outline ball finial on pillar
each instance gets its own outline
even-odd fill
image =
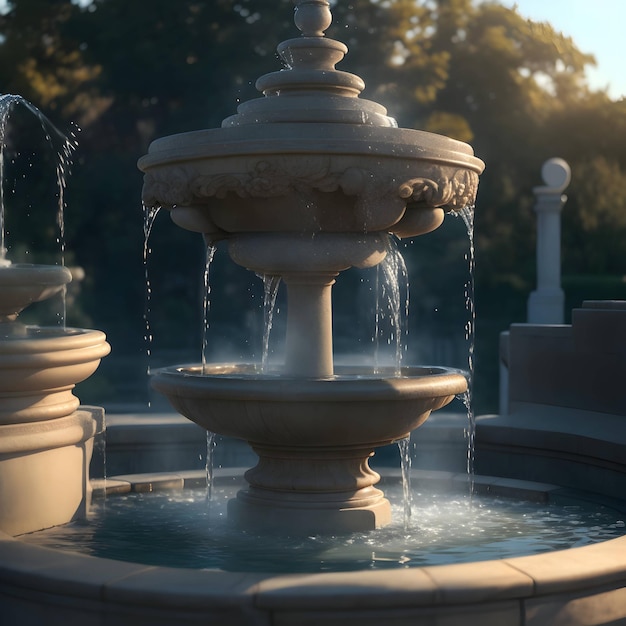
[[[567,187],[571,180],[571,170],[569,164],[562,158],[551,158],[544,162],[541,171],[542,178],[545,184],[545,188],[537,188],[543,191],[551,190],[556,193],[562,193]]]

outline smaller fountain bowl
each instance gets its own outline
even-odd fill
[[[246,440],[252,444],[276,446],[381,446],[405,437],[427,419],[432,411],[447,405],[455,396],[468,390],[466,378],[460,371],[441,367],[403,367],[400,376],[394,376],[394,368],[381,368],[375,373],[367,367],[337,367],[335,377],[324,379],[290,378],[284,375],[263,375],[253,364],[215,364],[206,366],[197,365],[168,367],[155,371],[151,381],[152,387],[165,395],[177,411],[209,431]]]
[[[110,348],[104,333],[98,330],[53,327],[21,326],[20,333],[0,340],[0,425],[42,421],[67,416],[76,410],[81,402],[71,391],[76,384],[86,379],[94,373],[103,357],[110,353]]]
[[[72,280],[72,276],[70,270],[63,266],[53,265],[12,264],[5,266],[0,266],[0,322],[14,320],[21,311],[30,304],[47,299],[59,292],[64,286]]]

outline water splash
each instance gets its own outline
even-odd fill
[[[130,492],[123,497],[111,497],[105,509],[97,498],[88,521],[53,528],[19,537],[21,542],[87,554],[97,551],[100,557],[170,567],[290,574],[321,572],[362,572],[374,569],[393,577],[392,570],[492,559],[497,560],[592,544],[624,535],[623,513],[592,503],[574,499],[566,505],[482,496],[471,505],[465,493],[443,493],[427,482],[414,499],[415,528],[407,534],[396,523],[372,532],[337,535],[316,534],[308,537],[276,533],[267,541],[256,533],[242,532],[227,519],[227,501],[234,496],[238,486],[215,479],[210,517],[207,521],[204,490],[156,490],[150,493]],[[387,488],[395,517],[401,517],[396,502],[400,497],[396,490]],[[155,535],[160,538],[155,550]]]
[[[264,295],[264,301],[263,306],[264,318],[263,337],[262,352],[261,369],[262,373],[267,373],[269,357],[269,346],[270,336],[272,328],[277,295],[281,280],[281,276],[271,275],[263,275]]]
[[[201,353],[202,371],[204,375],[206,373],[207,359],[206,357],[208,344],[208,333],[210,326],[210,314],[211,298],[210,269],[217,247],[207,242],[205,253],[205,265],[203,274],[203,278],[202,335]]]
[[[405,438],[397,441],[397,444],[399,449],[401,465],[403,500],[403,514],[404,531],[410,530],[412,505],[411,472],[412,459],[411,452],[411,444],[410,435]]]

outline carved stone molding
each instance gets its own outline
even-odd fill
[[[400,197],[405,198],[410,202],[422,204],[430,208],[443,207],[452,210],[460,210],[474,203],[478,187],[478,175],[474,172],[462,169],[450,170],[450,168],[439,168],[440,172],[436,178],[418,177],[407,181],[401,185],[398,191]]]
[[[371,197],[397,199],[420,204],[429,208],[444,207],[455,211],[474,203],[478,185],[478,175],[474,172],[451,166],[430,165],[423,168],[425,175],[400,182],[393,174],[393,164],[389,165],[387,175],[376,175],[364,167],[333,167],[332,159],[326,156],[308,155],[304,159],[299,155],[292,156],[268,157],[251,161],[240,171],[208,173],[198,173],[193,165],[181,165],[167,166],[149,171],[144,177],[143,200],[147,207],[161,206],[167,208],[213,198],[221,199],[232,193],[241,198],[268,198],[286,196],[292,193],[303,193],[313,190],[332,192],[339,189],[349,196]]]
[[[285,196],[294,191],[303,192],[313,189],[330,192],[337,189],[339,181],[339,174],[331,172],[330,159],[326,157],[306,158],[273,157],[260,160],[249,164],[248,172],[212,175],[208,174],[199,176],[191,183],[195,197],[211,197],[224,198],[230,191],[242,198],[265,198]]]
[[[142,200],[145,207],[152,208],[163,207],[168,209],[178,205],[182,205],[189,204],[193,198],[193,194],[189,185],[190,179],[188,167],[180,166],[174,166],[148,172],[144,175],[144,180],[142,194]]]

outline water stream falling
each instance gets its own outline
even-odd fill
[[[152,290],[149,272],[149,258],[152,251],[150,244],[150,238],[154,224],[161,207],[149,208],[142,204],[143,214],[143,232],[144,236],[143,255],[145,293],[144,324],[144,338],[147,360],[146,373],[149,377],[151,373],[151,364],[153,336],[151,328],[151,314]],[[211,300],[210,268],[216,252],[216,246],[207,243],[205,254],[205,263],[203,273],[202,326],[201,353],[202,371],[206,374],[208,337],[210,323],[209,319]],[[205,463],[206,485],[206,500],[209,505],[212,494],[214,457],[214,449],[216,445],[216,434],[207,430],[206,437],[206,456]],[[148,398],[148,408],[151,408],[151,402]]]
[[[5,223],[5,215],[4,182],[5,178],[4,171],[5,147],[7,142],[6,137],[6,130],[9,117],[14,106],[18,103],[26,103],[20,96],[8,94],[0,96],[0,265],[7,265],[10,263],[6,258]]]
[[[375,303],[375,311],[374,320],[375,322],[374,333],[372,337],[372,341],[374,345],[374,373],[379,373],[380,363],[380,358],[379,351],[380,347],[381,319],[382,315],[380,291],[381,270],[379,264],[375,269],[375,281],[374,285]]]
[[[210,509],[213,491],[214,477],[214,452],[216,445],[216,433],[207,430],[206,435],[206,462],[205,466],[206,486],[206,500],[207,508]]]
[[[387,317],[390,328],[387,344],[395,347],[394,355],[395,375],[400,377],[403,357],[408,345],[409,280],[406,265],[395,238],[389,236],[387,240],[387,253],[385,258],[376,268],[375,291],[376,295],[375,330],[374,340],[375,346],[375,372],[381,366],[380,360],[379,343],[384,332],[382,324]],[[404,302],[402,297],[404,293]]]
[[[394,344],[394,372],[397,377],[402,376],[402,364],[404,353],[408,347],[408,321],[410,298],[409,279],[405,260],[398,246],[397,240],[390,235],[387,240],[386,257],[376,268],[376,280],[375,342],[375,373],[380,370],[379,343],[382,333],[382,321],[387,316],[391,330],[387,344]],[[412,458],[410,436],[397,442],[400,454],[403,497],[403,517],[405,530],[410,529],[411,521],[412,495],[410,476]]]
[[[466,468],[469,484],[470,495],[474,493],[474,475],[475,433],[476,427],[473,406],[473,391],[476,313],[475,308],[475,278],[474,217],[474,206],[469,206],[459,211],[458,215],[466,225],[468,237],[468,250],[464,258],[468,263],[468,278],[464,290],[465,306],[468,313],[468,319],[465,326],[465,338],[468,348],[468,388],[461,398],[467,410],[467,424],[465,433],[467,442],[467,459]]]
[[[211,292],[210,273],[211,265],[215,256],[216,246],[207,243],[205,251],[205,264],[203,274],[203,292],[202,315],[202,331],[201,354],[202,372],[206,375],[207,358],[206,356],[208,344],[208,333],[210,325]]]
[[[270,335],[272,329],[277,295],[281,280],[281,276],[267,275],[262,276],[264,286],[263,319],[264,319],[261,370],[262,373],[267,373],[268,368]]]
[[[203,293],[202,316],[202,336],[201,353],[202,373],[206,375],[207,361],[208,337],[210,326],[211,292],[210,271],[217,247],[207,242],[205,252],[205,264],[203,274]],[[214,432],[207,430],[206,435],[206,462],[205,466],[206,482],[206,499],[207,507],[210,507],[213,488],[214,452],[216,444],[216,435]]]
[[[144,237],[143,256],[145,293],[144,316],[144,338],[147,362],[146,369],[146,374],[149,376],[151,372],[151,358],[153,337],[151,327],[150,319],[152,299],[152,291],[150,279],[148,262],[151,251],[149,241],[153,226],[159,211],[160,207],[154,208],[149,208],[143,205],[143,231]],[[148,407],[150,408],[152,402],[148,399]]]
[[[59,247],[60,259],[60,265],[65,265],[65,220],[64,215],[66,207],[65,193],[69,174],[72,164],[72,156],[78,145],[76,136],[73,131],[69,131],[69,137],[64,134],[35,106],[19,95],[3,94],[0,98],[0,267],[10,265],[11,261],[7,257],[7,251],[5,217],[5,149],[8,144],[7,130],[9,118],[15,106],[19,105],[23,107],[36,117],[43,132],[46,143],[53,149],[56,159],[55,168],[57,192],[57,202],[56,223],[58,230],[57,243]],[[60,315],[60,325],[64,327],[66,316],[65,287],[62,291],[62,311]],[[76,131],[80,130],[76,125]]]
[[[397,442],[400,454],[403,498],[403,514],[404,530],[409,531],[411,524],[412,499],[411,478],[411,467],[412,463],[411,446],[411,439],[409,436]]]

